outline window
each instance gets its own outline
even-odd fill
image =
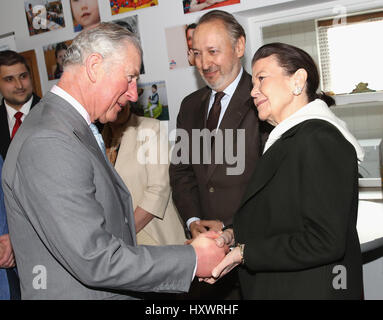
[[[381,39],[383,32],[383,11],[348,16],[340,21],[336,19],[317,20],[317,30],[319,50],[322,85],[322,90],[326,92],[331,92],[335,94],[344,94],[351,93],[356,87],[361,88],[365,87],[362,83],[368,83],[367,88],[361,91],[367,92],[383,90],[383,42]]]

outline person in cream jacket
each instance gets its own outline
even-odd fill
[[[137,243],[144,245],[156,245],[183,244],[186,240],[184,229],[171,197],[171,189],[169,184],[168,161],[169,145],[167,131],[160,131],[160,120],[142,117],[130,112],[129,105],[120,112],[116,122],[106,124],[103,133],[108,157],[123,180],[131,193],[135,215],[135,219],[137,234]]]

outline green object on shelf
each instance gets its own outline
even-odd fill
[[[368,83],[361,82],[357,84],[355,88],[351,93],[357,93],[372,92],[376,92],[376,90],[369,89],[368,87]]]

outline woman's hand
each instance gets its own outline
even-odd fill
[[[240,248],[236,247],[228,253],[225,257],[212,271],[212,277],[208,278],[199,279],[200,281],[204,281],[210,284],[213,284],[224,276],[237,266],[242,263],[243,259]]]

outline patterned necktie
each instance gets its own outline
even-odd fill
[[[97,142],[105,158],[106,159],[107,159],[106,150],[104,142],[101,134],[100,134],[98,129],[96,125],[92,123],[90,124],[90,128],[93,134],[94,135]]]
[[[16,120],[16,121],[12,130],[11,138],[12,140],[14,136],[21,125],[22,123],[21,119],[23,115],[23,113],[21,112],[17,112],[14,116]]]
[[[207,121],[207,128],[211,131],[217,128],[221,110],[221,99],[225,96],[225,92],[216,92],[214,102],[210,110],[209,115]]]

